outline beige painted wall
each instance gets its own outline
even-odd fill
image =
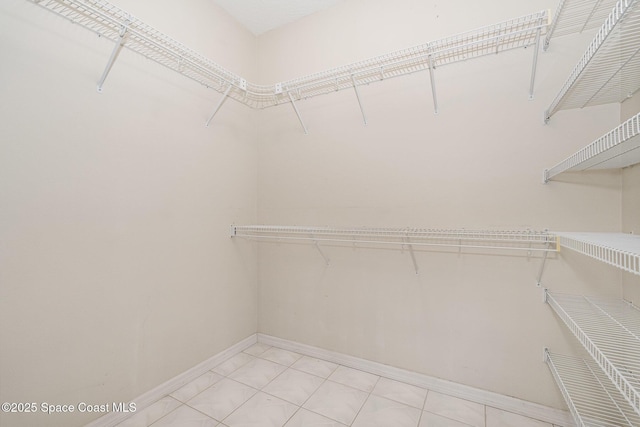
[[[534,101],[527,100],[533,50],[525,49],[439,68],[436,76],[440,113],[434,114],[427,72],[360,88],[369,123],[363,126],[354,92],[345,91],[300,102],[298,106],[311,134],[304,136],[291,107],[268,109],[259,116],[259,222],[263,224],[298,225],[578,230],[619,231],[621,227],[621,175],[619,171],[569,175],[543,186],[542,169],[550,167],[619,123],[619,105],[559,112],[546,127],[541,116],[590,42],[591,35],[559,39],[540,58]],[[408,252],[338,247],[324,247],[331,261],[328,267],[312,246],[278,243],[259,246],[259,331],[551,406],[564,406],[541,356],[543,345],[560,352],[573,352],[574,340],[542,300],[542,291],[534,285],[541,258],[423,251],[416,255],[421,272],[416,276]],[[555,1],[515,2],[448,2],[403,0],[396,2],[352,0],[259,38],[260,80],[265,83],[321,70],[553,6]],[[569,252],[554,255],[544,271],[544,285],[556,291],[621,296],[620,272]]]
[[[622,170],[622,231],[626,233],[640,234],[640,165],[635,165]],[[628,273],[623,274],[624,297],[628,300],[633,301],[636,305],[640,304],[640,277]],[[628,99],[621,104],[621,122],[627,120],[640,112],[640,93],[636,93],[633,97]]]
[[[203,125],[221,96],[128,51],[123,51],[107,80],[102,94],[96,93],[96,83],[111,52],[112,44],[24,0],[7,0],[0,5],[0,50],[4,59],[0,68],[0,295],[0,401],[68,404],[128,401],[256,332],[257,324],[256,254],[253,249],[236,247],[228,236],[229,224],[256,222],[256,113],[232,101],[226,103],[209,129]],[[256,39],[209,1],[112,0],[117,5],[236,72],[255,78]],[[0,414],[0,426],[81,426],[96,416],[77,414],[53,416]]]

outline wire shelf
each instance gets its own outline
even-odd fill
[[[564,160],[551,168],[544,171],[544,182],[547,182],[560,173],[568,171],[581,171],[591,169],[621,168],[640,163],[640,117],[640,113],[622,124]]]
[[[445,230],[410,228],[339,228],[317,227],[281,226],[263,226],[259,225],[237,226],[233,225],[231,229],[231,236],[256,239],[345,243],[380,244],[423,246],[457,247],[490,249],[503,249],[529,251],[540,251],[547,252],[556,251],[556,237],[544,231],[495,231],[452,229]]]
[[[548,48],[551,38],[577,33],[600,27],[611,11],[617,0],[561,0],[555,13],[545,38],[544,49]]]
[[[566,356],[552,353],[545,349],[545,360],[549,367],[555,380],[558,385],[578,427],[636,427],[640,425],[640,418],[616,390],[600,369],[591,362],[579,358]]]
[[[543,11],[439,40],[397,51],[340,67],[271,85],[258,85],[250,82],[148,25],[104,0],[29,0],[40,6],[175,71],[207,87],[224,94],[252,108],[265,108],[315,96],[395,77],[401,76],[472,58],[518,48],[524,48],[537,42],[541,31],[546,28],[548,19],[547,11]]]
[[[545,113],[545,121],[549,120],[552,115],[561,110],[611,103],[620,102],[634,94],[640,87],[640,6],[640,0],[618,0],[616,4],[585,53],[574,69],[558,94]]]
[[[627,302],[620,300],[557,294],[546,291],[545,298],[548,303],[576,337],[596,363],[636,413],[640,416],[640,309]]]
[[[640,275],[640,236],[620,233],[577,233],[557,232],[560,248],[567,248],[596,259],[600,261],[636,275]]]

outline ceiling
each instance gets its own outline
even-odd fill
[[[266,32],[297,20],[303,17],[327,8],[345,0],[213,0],[224,9],[240,23],[256,36]]]

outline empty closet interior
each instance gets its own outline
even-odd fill
[[[564,411],[580,426],[640,426],[640,94],[640,2],[632,0],[438,1],[347,0],[256,37],[213,1],[91,0],[5,0],[0,6],[0,309],[0,402],[128,402],[252,335],[276,337]],[[82,425],[98,418],[94,413],[23,417],[0,412],[1,425]]]

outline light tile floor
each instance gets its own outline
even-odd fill
[[[476,403],[457,398],[329,362],[258,343],[237,354],[196,379],[121,423],[117,427],[384,427],[555,427],[550,424]]]

